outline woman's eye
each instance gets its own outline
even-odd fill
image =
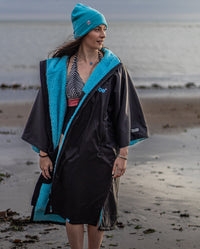
[[[104,28],[102,29],[98,27],[94,29],[97,33],[98,32],[102,30],[102,31],[106,32],[107,28]]]

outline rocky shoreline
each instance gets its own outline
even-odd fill
[[[153,83],[148,86],[146,85],[140,85],[136,86],[136,89],[155,89],[153,90],[160,89],[191,89],[200,88],[200,86],[193,82],[189,82],[182,85],[168,85],[167,87],[163,87],[161,84],[157,83]],[[40,86],[38,85],[34,85],[24,86],[23,84],[17,83],[13,83],[9,84],[5,83],[1,83],[0,85],[0,89],[5,90],[5,89],[22,90],[26,90],[35,89],[35,90],[39,89]]]

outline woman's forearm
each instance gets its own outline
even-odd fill
[[[119,154],[123,156],[127,156],[128,154],[128,146],[126,147],[120,148],[119,153]]]
[[[47,153],[41,150],[40,149],[40,153],[38,153],[42,156],[44,156],[49,155]]]

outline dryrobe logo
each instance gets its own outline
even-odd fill
[[[87,22],[88,27],[91,23],[91,21],[89,19]]]
[[[106,92],[107,88],[104,89],[100,87],[99,86],[98,91],[104,93]]]
[[[131,128],[131,133],[139,132],[139,128],[133,128],[132,130]]]

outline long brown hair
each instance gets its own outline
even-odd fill
[[[74,40],[70,40],[66,42],[65,42],[60,46],[51,52],[49,53],[48,57],[53,57],[51,58],[60,57],[67,56],[71,57],[72,56],[76,53],[77,53],[78,50],[81,43],[83,39],[86,35],[83,36]]]

